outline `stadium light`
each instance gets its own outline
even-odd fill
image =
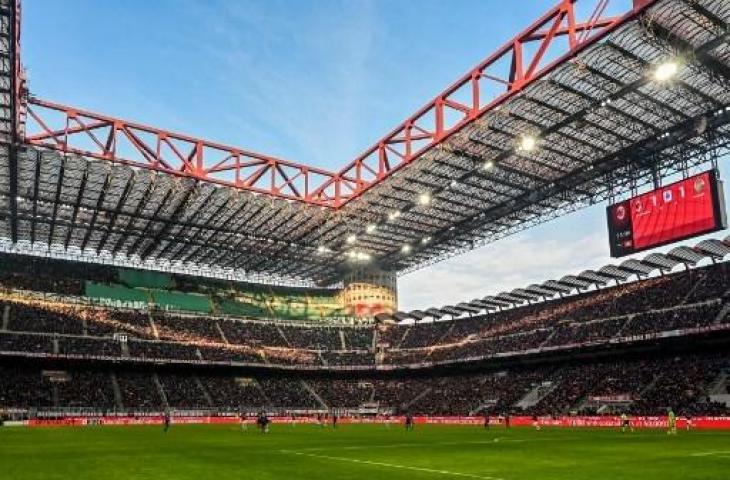
[[[350,234],[346,239],[346,243],[351,244],[356,242],[357,240],[357,236],[353,234]]]
[[[407,254],[411,252],[412,248],[409,244],[404,244],[401,249],[401,251],[405,254]]]
[[[352,261],[361,262],[366,262],[370,260],[371,259],[371,255],[367,253],[353,250],[347,253],[348,258]]]
[[[323,254],[327,253],[329,249],[323,245],[320,245],[317,249],[317,253],[319,254]]]
[[[431,195],[428,193],[421,193],[418,198],[418,203],[421,205],[425,205],[423,206],[430,204],[431,200]]]
[[[493,169],[494,167],[494,162],[491,160],[487,160],[483,165],[483,169],[489,171]]]
[[[431,237],[429,236],[425,237],[421,240],[422,245],[423,244],[427,244],[431,241]]]
[[[368,224],[366,228],[366,233],[371,234],[375,232],[377,228],[378,227],[374,224]]]
[[[527,152],[532,151],[536,148],[537,142],[536,138],[528,135],[523,137],[522,138],[520,142],[520,149]]]
[[[402,213],[398,210],[391,212],[388,217],[390,221],[391,220],[394,220],[398,218],[401,214]]]
[[[653,76],[656,81],[661,82],[665,82],[671,79],[678,73],[679,67],[678,63],[675,61],[668,61],[659,65],[654,71]]]

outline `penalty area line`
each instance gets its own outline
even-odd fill
[[[360,464],[384,467],[429,473],[435,474],[455,476],[465,478],[471,478],[483,480],[505,480],[498,477],[479,475],[445,470],[411,466],[357,459],[309,453],[290,450],[280,450],[280,452],[290,454],[328,460],[341,461]]]

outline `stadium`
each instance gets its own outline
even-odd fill
[[[723,183],[730,135],[730,0],[561,0],[537,19],[526,17],[502,45],[354,159],[330,170],[42,98],[25,66],[21,0],[0,0],[0,472],[7,479],[289,478],[386,479],[470,478],[483,480],[660,478],[664,480],[726,478],[730,463],[730,251]],[[485,284],[481,295],[400,308],[398,284],[406,276],[569,217],[593,206],[601,208],[603,246],[612,263],[586,265],[550,278],[534,278],[517,288]],[[41,59],[64,55],[51,44]],[[537,252],[517,252],[529,262]]]

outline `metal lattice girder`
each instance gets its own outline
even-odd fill
[[[639,276],[648,276],[655,268],[653,265],[647,264],[635,259],[628,259],[620,264],[618,268],[627,272],[631,274],[635,274]]]
[[[28,144],[97,159],[199,180],[258,193],[320,205],[334,206],[347,197],[346,191],[351,191],[352,182],[323,169],[307,166],[215,142],[163,130],[153,127],[31,97],[28,103],[28,112],[31,129],[24,139]],[[322,183],[334,181],[331,188],[320,188]]]
[[[721,259],[730,254],[730,247],[721,241],[717,239],[710,239],[699,242],[694,248],[695,250],[700,252],[705,255],[712,257],[715,259]]]
[[[507,307],[512,306],[513,302],[499,299],[496,297],[492,296],[489,296],[482,298],[482,301],[486,303],[500,308],[503,307]]]
[[[608,276],[618,281],[626,281],[630,277],[632,273],[627,272],[614,265],[607,265],[600,268],[598,271],[600,274]]]
[[[414,319],[417,320],[421,320],[431,315],[429,315],[429,314],[420,310],[414,310],[408,313],[409,317]]]
[[[576,288],[581,289],[585,289],[591,286],[591,282],[585,281],[573,275],[567,275],[562,277],[558,282],[567,286]]]
[[[453,317],[461,316],[463,313],[458,309],[453,306],[445,306],[438,309],[445,315],[449,315]]]
[[[469,313],[476,314],[483,310],[482,308],[475,307],[471,304],[465,303],[462,302],[454,306],[455,309],[461,312],[465,312]]]
[[[404,312],[397,312],[393,314],[394,318],[399,321],[404,321],[412,318],[408,313]]]
[[[598,271],[586,270],[577,276],[567,275],[558,280],[548,280],[541,285],[533,284],[523,289],[516,289],[509,293],[501,293],[493,297],[489,296],[481,300],[473,300],[468,304],[476,308],[482,307],[508,306],[513,304],[517,297],[524,297],[524,300],[540,300],[540,297],[554,297],[557,293],[568,294],[572,293],[577,289],[587,288],[592,284],[604,285],[610,280],[627,281],[633,274],[640,278],[649,276],[654,270],[668,271],[682,263],[694,265],[705,258],[713,258],[720,259],[730,254],[730,236],[722,240],[714,239],[704,240],[698,243],[694,247],[684,246],[677,247],[666,254],[658,253],[649,254],[643,260],[633,259],[628,259],[618,266],[608,265],[601,267]]]
[[[539,296],[547,298],[551,298],[556,295],[556,291],[551,289],[546,288],[540,285],[533,284],[525,288],[525,290]]]
[[[54,149],[195,178],[276,196],[337,207],[358,196],[442,142],[446,138],[552,69],[557,62],[546,60],[558,57],[567,60],[637,14],[638,9],[618,18],[604,15],[604,1],[596,1],[596,10],[583,21],[579,19],[572,0],[562,0],[559,4],[475,68],[338,173],[334,173],[297,164],[257,153],[98,114],[30,97],[28,113],[34,130],[25,137],[28,143]],[[499,92],[496,99],[482,93],[495,89]],[[60,123],[53,125],[51,113],[60,114]],[[468,102],[462,99],[462,90],[469,90]],[[505,69],[500,65],[508,60],[513,64]]]
[[[570,293],[575,288],[560,283],[554,280],[548,280],[542,284],[542,288],[548,289],[558,293]]]
[[[658,269],[662,271],[669,271],[681,263],[661,253],[653,253],[643,258],[642,263],[649,265]]]
[[[680,246],[673,249],[667,252],[667,256],[681,262],[686,264],[695,265],[703,259],[707,257],[707,255],[689,247],[685,246]]]
[[[320,276],[335,277],[338,271],[329,259],[336,253],[318,254],[317,248],[297,241],[307,229],[329,217],[329,210],[297,204],[142,170],[91,161],[75,156],[64,158],[56,152],[29,150],[21,154],[18,197],[19,241],[32,244],[61,245],[63,250],[142,263],[148,258],[160,266],[168,265],[184,267],[212,265],[221,269],[257,264],[257,273],[274,272],[284,258],[291,270],[286,279]]]
[[[586,270],[577,275],[577,278],[585,282],[603,286],[607,284],[613,278],[608,276],[601,274],[593,270]]]
[[[385,270],[403,273],[426,266],[593,204],[614,199],[659,179],[712,165],[727,148],[730,136],[730,45],[727,35],[730,5],[723,0],[653,0],[618,18],[606,17],[600,8],[588,24],[571,17],[575,2],[566,0],[467,74],[340,173],[324,172],[230,147],[31,98],[27,151],[12,159],[0,152],[0,170],[9,172],[17,159],[17,183],[0,176],[0,205],[7,214],[0,224],[0,235],[35,250],[78,252],[103,261],[188,270],[208,270],[216,275],[245,274],[276,282],[337,285],[349,267],[363,258]],[[675,58],[681,66],[672,81],[658,82],[653,75],[658,64]],[[40,146],[61,151],[64,155],[40,154]],[[625,276],[598,270],[600,274],[619,280]],[[534,148],[522,148],[525,138],[534,140]],[[515,60],[502,71],[499,60]],[[55,125],[43,112],[57,114]]]
[[[493,304],[485,302],[479,299],[475,299],[469,302],[469,304],[473,306],[482,310],[492,311],[498,309],[496,308],[498,307]]]
[[[381,323],[387,322],[391,322],[397,320],[397,319],[393,313],[379,313],[374,316],[376,322]]]
[[[512,296],[521,298],[525,300],[530,301],[538,300],[540,296],[525,289],[518,288],[511,291],[510,294]]]
[[[436,308],[430,308],[425,311],[426,315],[435,319],[439,319],[443,317],[443,312]]]
[[[514,296],[507,292],[501,292],[494,297],[497,299],[515,305],[520,304],[525,302],[525,299],[520,297]]]

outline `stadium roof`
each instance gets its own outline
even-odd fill
[[[465,303],[460,303],[455,307],[430,308],[424,311],[398,312],[391,314],[380,314],[377,320],[382,322],[391,320],[400,321],[412,320],[419,321],[428,318],[438,320],[448,315],[453,318],[493,311],[503,308],[516,307],[523,304],[544,301],[555,297],[583,292],[594,287],[598,288],[607,286],[609,273],[614,269],[623,269],[626,273],[610,277],[616,283],[629,280],[632,276],[641,279],[657,271],[662,274],[671,270],[678,265],[694,266],[702,260],[709,259],[714,262],[726,258],[730,253],[730,235],[723,240],[714,239],[701,241],[693,247],[680,246],[665,254],[657,253],[648,254],[643,260],[631,259],[618,267],[611,265],[604,266],[596,272],[586,271],[577,276],[568,275],[559,280],[547,280],[542,286],[532,285],[523,289],[519,288],[490,297]],[[582,279],[572,284],[565,279]],[[675,253],[681,252],[681,259]],[[624,268],[624,264],[632,268]]]
[[[607,17],[601,8],[583,22],[573,18],[573,1],[565,0],[467,74],[342,171],[334,173],[29,97],[24,148],[18,155],[0,156],[0,169],[10,175],[0,177],[0,234],[12,248],[77,254],[84,258],[155,268],[174,268],[225,275],[243,273],[264,280],[330,285],[337,283],[349,264],[370,263],[391,271],[408,272],[578,209],[630,193],[645,184],[701,166],[715,166],[716,159],[727,150],[730,113],[730,3],[720,0],[655,0],[635,2],[636,7],[621,17]],[[541,287],[558,291],[588,280],[579,276]]]

